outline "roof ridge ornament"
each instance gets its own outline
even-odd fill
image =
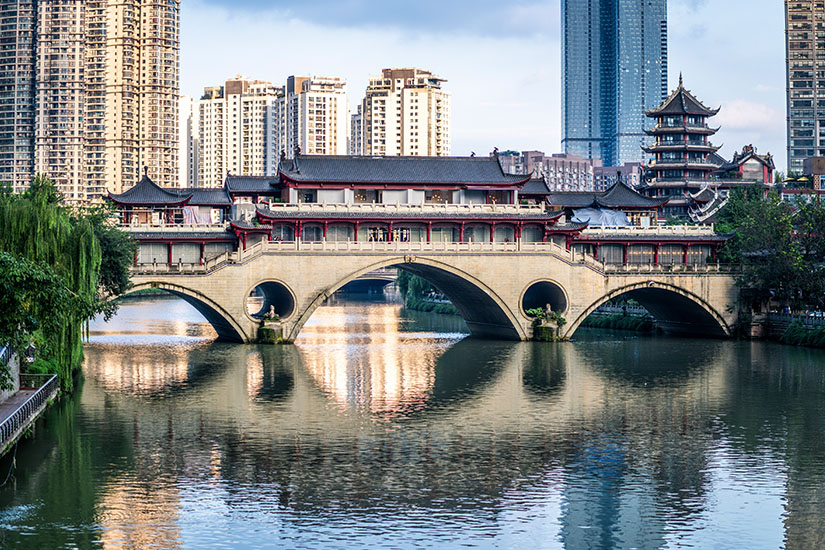
[[[679,87],[681,88],[685,87],[683,85],[683,76],[682,72],[680,72],[679,79]]]

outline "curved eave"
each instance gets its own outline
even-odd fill
[[[172,206],[186,206],[192,197],[192,195],[190,195],[183,200],[174,202],[146,202],[122,200],[110,194],[103,198],[105,198],[111,201],[115,204],[121,206],[163,206],[171,207]]]
[[[285,173],[281,173],[283,183],[289,188],[313,188],[320,187],[328,189],[413,189],[429,189],[450,190],[482,188],[493,190],[512,190],[523,187],[533,177],[529,174],[523,178],[499,182],[392,182],[372,181],[368,182],[350,181],[328,181],[297,179]]]
[[[654,154],[658,152],[672,152],[677,151],[716,153],[724,146],[703,145],[688,145],[681,143],[678,144],[668,145],[655,145],[642,148],[644,152]]]
[[[231,230],[235,232],[236,234],[241,233],[250,233],[254,234],[259,233],[269,233],[273,226],[268,226],[264,225],[247,227],[249,226],[241,226],[231,221],[230,226]]]
[[[645,134],[652,136],[668,134],[688,134],[713,135],[717,133],[720,128],[715,128],[692,126],[664,127],[655,126],[654,128],[644,130]]]

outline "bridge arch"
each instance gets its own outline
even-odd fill
[[[390,267],[398,267],[429,281],[448,297],[464,319],[473,335],[510,340],[525,340],[529,338],[514,312],[490,287],[471,275],[446,263],[431,259],[408,256],[391,258],[377,262],[356,271],[319,293],[309,304],[295,321],[285,339],[293,342],[305,324],[318,307],[331,295],[348,283],[365,274],[378,269]]]
[[[637,301],[670,333],[722,337],[731,336],[732,330],[721,314],[700,297],[693,293],[675,285],[653,281],[643,281],[615,289],[589,305],[569,326],[566,332],[566,337],[571,337],[589,315],[601,306],[613,299],[624,295]]]
[[[157,281],[149,281],[140,283],[132,287],[126,295],[140,290],[153,289],[161,290],[181,298],[195,308],[210,324],[218,335],[218,340],[241,343],[252,340],[233,316],[213,300],[199,292],[179,285]]]

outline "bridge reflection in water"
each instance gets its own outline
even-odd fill
[[[62,404],[43,436],[22,453],[35,453],[48,443],[59,448],[39,461],[19,460],[23,467],[15,494],[0,493],[0,508],[18,513],[4,516],[6,542],[18,540],[20,524],[36,526],[27,543],[101,540],[104,548],[136,548],[153,542],[165,548],[211,548],[241,544],[251,548],[279,543],[303,547],[415,545],[443,546],[461,539],[470,545],[548,548],[777,547],[793,539],[799,547],[815,547],[825,534],[820,518],[825,471],[820,460],[825,435],[819,410],[825,382],[816,372],[823,354],[772,346],[721,341],[597,337],[559,345],[461,340],[460,326],[424,327],[393,304],[338,302],[320,308],[294,346],[259,347],[184,340],[190,329],[171,334],[167,345],[137,347],[94,336],[87,349],[86,382],[79,399]],[[49,511],[25,505],[43,497],[51,491]],[[180,316],[173,306],[153,309]],[[70,533],[56,524],[77,525]]]

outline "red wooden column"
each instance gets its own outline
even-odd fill
[[[626,243],[623,246],[623,264],[627,265],[628,251],[629,245],[630,244]]]
[[[599,243],[595,243],[594,246],[594,259],[598,260],[599,256],[598,251],[599,253]]]
[[[243,250],[246,250],[247,237],[247,233],[246,232],[242,232],[241,235],[242,240],[242,244]]]
[[[393,222],[389,222],[388,225],[388,233],[387,242],[393,242],[393,229],[394,225]]]
[[[659,255],[661,243],[656,243],[654,246],[654,265],[659,265]]]
[[[328,222],[326,220],[323,225],[323,240],[326,241],[327,235]]]
[[[171,266],[172,264],[172,242],[168,242],[170,243],[167,243],[167,257],[168,265]]]
[[[300,241],[300,237],[301,225],[299,221],[295,221],[294,233],[294,237],[296,241]]]
[[[683,246],[683,265],[687,265],[688,250],[690,245],[688,244],[687,244]]]
[[[492,243],[494,242],[495,222],[491,222],[490,227],[490,242]]]
[[[427,231],[426,235],[427,243],[429,244],[431,241],[431,234],[432,222],[427,222]]]
[[[200,242],[200,262],[201,266],[204,262],[205,254],[205,242]]]
[[[360,224],[357,220],[354,225],[354,242],[358,242],[358,232],[359,230]]]
[[[460,236],[459,241],[462,242],[463,242],[464,234],[465,223],[461,221],[460,226]]]

